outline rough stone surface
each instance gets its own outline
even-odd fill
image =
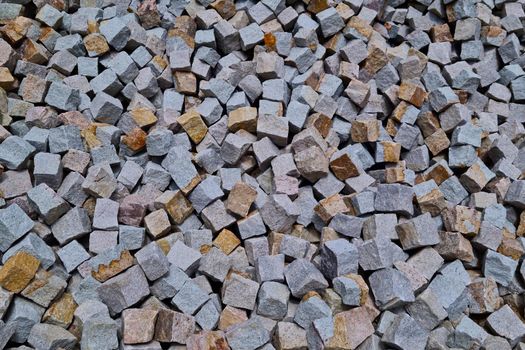
[[[371,349],[432,350],[463,349],[498,350],[525,349],[523,298],[525,287],[525,54],[523,45],[525,9],[523,1],[431,0],[400,1],[350,0],[176,0],[103,1],[99,0],[0,0],[0,349],[161,350],[242,350]]]

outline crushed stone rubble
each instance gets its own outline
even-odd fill
[[[345,350],[525,350],[525,0],[0,0],[0,350]]]

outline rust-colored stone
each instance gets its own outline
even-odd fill
[[[380,142],[383,148],[383,160],[386,162],[398,162],[400,158],[401,146],[400,144],[390,141],[382,141]]]
[[[380,121],[376,119],[362,119],[360,120],[356,120],[352,122],[351,131],[351,137],[353,141],[361,143],[366,142],[374,142],[378,140],[380,131]]]
[[[160,25],[161,19],[160,14],[157,8],[156,0],[145,0],[137,7],[137,14],[143,27],[146,29],[150,29]]]
[[[169,215],[177,224],[181,224],[186,218],[190,216],[193,211],[193,208],[191,202],[185,198],[184,194],[180,191],[176,191],[171,199],[165,204],[165,209]]]
[[[189,33],[183,30],[174,28],[168,31],[168,36],[171,37],[179,37],[184,40],[187,45],[192,49],[196,48],[195,47],[194,35],[189,35],[192,33]]]
[[[59,299],[52,304],[50,306],[44,315],[42,321],[52,324],[60,326],[67,329],[73,320],[75,311],[77,307],[77,305],[70,293],[64,293]]]
[[[359,307],[343,312],[339,313],[334,316],[334,335],[326,344],[325,349],[328,350],[355,349],[367,338],[374,333],[374,328],[370,320],[367,310],[363,307]]]
[[[199,114],[196,110],[192,110],[180,116],[177,120],[182,127],[191,139],[196,144],[200,143],[205,136],[208,130],[206,125]]]
[[[515,260],[519,260],[521,256],[525,253],[525,251],[521,243],[517,240],[513,238],[510,238],[504,237],[497,250],[498,252]]]
[[[432,27],[430,32],[431,32],[432,41],[435,42],[451,42],[453,41],[453,37],[450,31],[450,26],[446,23],[440,25],[436,25]]]
[[[344,199],[344,197],[339,194],[335,194],[331,196],[323,199],[319,203],[314,209],[318,216],[325,222],[329,222],[330,219],[339,213],[345,213],[349,211],[349,208]]]
[[[0,270],[0,286],[11,292],[18,293],[20,292],[28,285],[35,275],[40,265],[40,261],[32,255],[23,251],[20,251],[9,258]]]
[[[309,12],[316,14],[328,8],[329,6],[328,0],[311,0],[308,5],[307,10]]]
[[[356,31],[360,34],[369,39],[373,32],[373,28],[364,20],[359,17],[355,16],[353,16],[349,20],[345,29],[350,28],[354,29]]]
[[[276,51],[276,39],[273,33],[269,32],[269,33],[264,34],[264,44],[266,47],[268,51]]]
[[[246,217],[252,204],[257,196],[257,191],[247,184],[243,182],[237,182],[231,190],[227,200],[226,207],[227,210],[241,217]]]
[[[89,34],[83,39],[84,45],[90,56],[100,56],[108,52],[109,52],[109,46],[104,36],[98,33]]]
[[[138,151],[145,147],[147,137],[147,133],[141,129],[139,128],[135,128],[126,135],[122,137],[122,142],[129,148],[133,151]]]
[[[229,255],[236,247],[240,245],[241,241],[233,232],[227,229],[223,229],[213,241],[213,246],[218,248],[226,254]]]
[[[237,11],[236,10],[235,4],[233,0],[215,0],[211,5],[211,7],[217,11],[221,16],[222,17],[227,20],[234,16],[235,15]]]
[[[230,348],[226,340],[223,332],[219,331],[203,331],[199,333],[190,336],[186,345],[187,350],[229,350]]]
[[[400,99],[408,102],[414,105],[418,108],[422,106],[427,96],[427,92],[417,85],[413,83],[404,81],[401,84],[399,89],[398,96]]]
[[[228,129],[234,133],[241,129],[245,130],[252,133],[256,133],[257,123],[257,108],[253,107],[240,107],[230,112],[228,116]]]
[[[10,71],[7,67],[0,67],[0,88],[1,88],[7,91],[12,90],[15,86],[17,81],[16,80],[13,76]]]
[[[461,233],[467,236],[472,236],[476,235],[479,231],[481,224],[481,218],[482,216],[480,212],[474,209],[464,206],[458,205],[454,207],[443,211],[442,216],[443,222],[448,231],[456,231]]]
[[[139,108],[132,110],[130,113],[132,118],[139,127],[145,127],[150,126],[156,123],[158,119],[155,115],[150,109],[146,108]]]
[[[330,168],[334,174],[337,178],[343,181],[348,178],[358,176],[359,174],[359,170],[356,164],[355,164],[347,153],[345,153],[333,158],[330,162]]]
[[[175,18],[175,22],[173,28],[174,29],[182,31],[182,32],[187,33],[190,37],[194,37],[197,29],[197,26],[193,18],[187,15],[182,15]]]
[[[120,255],[118,259],[112,260],[107,264],[101,264],[95,269],[91,271],[91,275],[96,279],[101,282],[103,282],[107,280],[125,270],[133,265],[133,257],[128,250],[123,250]]]
[[[228,305],[222,310],[219,321],[218,328],[220,330],[226,330],[230,327],[245,321],[248,319],[246,311],[233,307]]]
[[[21,50],[22,48],[22,55],[24,60],[37,64],[46,64],[50,56],[50,54],[45,47],[35,41],[31,39],[27,39],[23,44]]]
[[[430,111],[420,113],[416,121],[416,125],[417,124],[424,137],[428,137],[438,130],[440,127],[439,119]]]
[[[3,36],[9,43],[13,45],[17,44],[25,38],[28,30],[33,23],[31,19],[24,17],[20,16],[15,19],[5,24],[0,30]]]

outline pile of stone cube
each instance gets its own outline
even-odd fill
[[[525,0],[0,0],[0,350],[257,350],[381,350],[445,350],[450,349],[525,350]]]

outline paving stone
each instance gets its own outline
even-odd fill
[[[98,294],[101,299],[109,308],[111,312],[118,313],[127,308],[139,302],[150,293],[148,284],[144,273],[139,266],[134,266],[123,273],[106,281],[97,288]],[[126,294],[122,292],[127,291]]]
[[[429,213],[424,214],[416,217],[406,222],[396,226],[396,230],[401,242],[403,249],[411,249],[440,243],[437,228]]]
[[[326,346],[328,348],[357,348],[367,338],[374,333],[374,328],[370,320],[370,318],[367,312],[363,307],[355,308],[354,309],[338,313],[334,317],[333,324],[333,337],[328,340]]]
[[[80,103],[80,95],[79,90],[73,89],[62,83],[58,82],[52,82],[48,90],[45,98],[45,102],[49,105],[65,111],[75,110]]]
[[[0,232],[2,239],[1,238],[0,250],[4,252],[16,241],[22,237],[34,227],[34,223],[17,204],[13,204],[5,208],[0,210]]]
[[[429,333],[428,331],[421,327],[419,323],[409,316],[405,315],[398,315],[394,320],[383,336],[382,341],[386,344],[397,347],[401,349],[424,349]]]
[[[82,331],[81,348],[92,349],[99,347],[115,348],[118,346],[117,329],[117,323],[109,317],[104,316],[102,317],[94,317],[90,318],[83,323]]]
[[[376,302],[380,309],[387,309],[401,305],[405,303],[412,302],[415,300],[409,281],[406,276],[394,268],[387,268],[374,272],[369,279],[370,287],[374,295]]]
[[[192,274],[197,268],[200,262],[201,256],[202,256],[200,252],[189,247],[180,241],[176,241],[172,247],[167,255],[169,262],[182,270],[188,274]]]
[[[42,316],[45,310],[44,308],[28,300],[21,297],[14,297],[11,307],[5,317],[6,323],[13,322],[16,324],[16,329],[14,334],[11,338],[12,342],[24,343],[30,334],[31,329],[35,324],[39,323]]]
[[[280,232],[285,232],[289,230],[299,215],[298,209],[289,198],[289,197],[283,194],[278,194],[268,197],[268,198],[260,211],[261,216],[265,224],[272,230]]]
[[[77,207],[75,207],[58,219],[51,227],[53,235],[61,245],[63,245],[73,240],[83,236],[91,231],[91,221],[85,209]]]
[[[267,343],[270,339],[270,333],[263,325],[260,320],[256,318],[252,318],[236,325],[230,328],[226,331],[226,338],[232,350],[251,349],[256,349]]]
[[[222,295],[223,303],[231,306],[251,310],[255,310],[256,299],[259,288],[259,283],[241,276],[240,274],[233,273],[225,281],[222,288]]]
[[[328,285],[326,280],[317,268],[310,262],[304,259],[296,259],[286,267],[284,272],[287,284],[290,289],[293,296],[297,297],[301,297],[309,291],[315,291],[324,288]]]
[[[209,296],[197,283],[192,280],[189,280],[184,283],[180,289],[171,301],[171,303],[175,306],[181,311],[185,313],[190,315],[195,314],[200,307],[209,300]]]
[[[20,251],[8,259],[0,270],[0,286],[8,291],[18,293],[22,291],[29,283],[34,276],[37,270],[40,265],[40,261],[35,257],[25,252]]]
[[[288,304],[290,293],[287,286],[277,282],[268,281],[263,283],[258,294],[257,311],[258,314],[269,318],[279,320],[283,319],[287,312]]]
[[[320,269],[328,278],[332,279],[338,276],[344,275],[348,273],[355,273],[357,272],[359,256],[357,248],[351,243],[344,239],[337,239],[325,242],[321,251],[321,260]]]
[[[57,254],[61,260],[67,272],[71,272],[76,268],[82,263],[90,258],[90,256],[82,246],[75,239],[57,251]]]
[[[525,168],[522,148],[525,76],[520,48],[525,13],[520,3],[476,3],[469,0],[389,4],[385,7],[369,1],[287,3],[283,0],[248,2],[197,0],[164,4],[149,0],[130,4],[137,16],[129,14],[125,5],[86,1],[76,4],[37,4],[34,12],[26,1],[0,4],[2,32],[0,62],[0,242],[4,273],[18,253],[33,255],[42,267],[24,278],[19,295],[0,289],[0,334],[11,347],[106,349],[215,348],[247,349],[522,348],[518,313],[522,276],[524,185],[520,175]],[[138,333],[125,324],[127,311],[149,316],[146,332]],[[490,321],[507,312],[504,321]]]
[[[169,262],[165,255],[159,246],[156,242],[152,242],[145,246],[136,253],[135,256],[139,265],[140,265],[146,276],[151,282],[161,277],[169,271]]]
[[[405,215],[413,215],[412,198],[413,194],[411,189],[409,187],[398,184],[380,184],[378,187],[375,199],[375,210],[383,212],[393,212]]]
[[[27,164],[26,164],[30,156],[35,153],[36,149],[32,145],[21,138],[17,136],[9,136],[4,140],[0,146],[0,163],[5,166],[9,169],[14,170],[25,168]]]
[[[483,267],[484,275],[488,277],[493,277],[495,281],[504,286],[507,286],[511,281],[513,277],[517,267],[517,262],[512,259],[501,254],[488,249],[486,253],[484,258]]]
[[[158,314],[158,310],[138,309],[128,309],[123,311],[123,342],[127,344],[147,343],[153,339],[155,328],[155,324]]]
[[[122,50],[126,45],[131,34],[131,32],[129,28],[123,20],[119,17],[115,17],[101,24],[100,29],[101,34],[105,37],[109,44],[116,50]]]

